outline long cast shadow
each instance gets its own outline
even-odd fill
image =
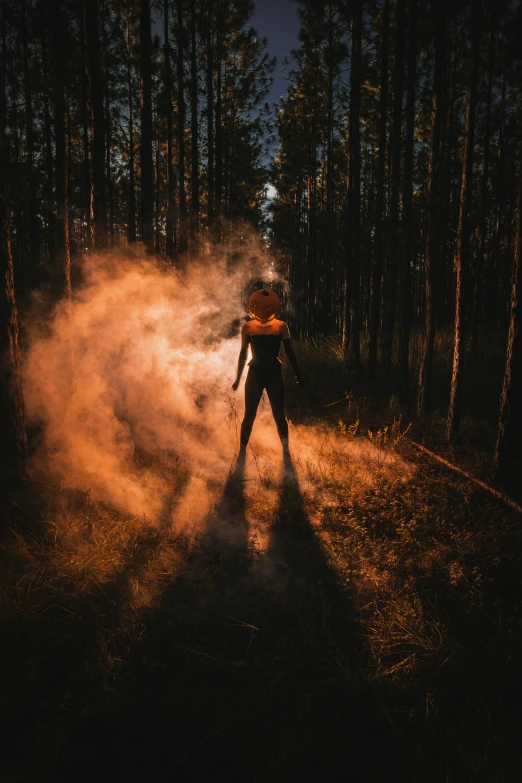
[[[128,659],[125,672],[70,735],[70,761],[61,764],[57,780],[78,778],[78,769],[92,773],[97,761],[88,754],[96,747],[96,757],[110,759],[105,773],[130,780],[175,781],[217,780],[265,782],[338,780],[340,770],[350,770],[353,779],[370,781],[409,780],[401,744],[381,708],[377,694],[364,677],[353,607],[328,560],[308,514],[292,458],[285,452],[279,498],[265,556],[249,553],[243,456],[232,469],[184,575],[174,580]]]
[[[248,547],[248,523],[245,516],[246,503],[245,482],[246,455],[244,451],[240,451],[235,464],[229,473],[226,480],[218,502],[212,508],[205,522],[202,533],[198,538],[199,547],[208,550],[225,549],[235,551],[238,555],[245,552]]]

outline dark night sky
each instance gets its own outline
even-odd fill
[[[280,73],[283,59],[286,55],[290,55],[292,49],[297,48],[299,24],[298,13],[298,4],[289,0],[256,0],[254,14],[249,24],[257,29],[260,36],[268,38],[268,47],[271,55],[276,56],[278,60],[274,74],[274,84],[272,90],[267,99],[270,103],[279,99],[286,91],[287,83]]]

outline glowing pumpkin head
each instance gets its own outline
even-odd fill
[[[248,310],[251,316],[256,319],[262,321],[268,321],[278,317],[281,309],[281,303],[279,298],[272,290],[266,289],[259,289],[250,296],[248,304]]]

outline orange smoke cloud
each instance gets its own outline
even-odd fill
[[[138,247],[83,258],[83,282],[75,291],[72,303],[61,301],[49,316],[31,319],[26,326],[30,344],[23,361],[24,384],[28,422],[41,430],[33,456],[34,470],[67,486],[88,493],[91,498],[132,516],[143,516],[152,522],[169,523],[179,529],[196,531],[215,503],[215,487],[224,481],[236,454],[244,400],[240,389],[236,414],[230,385],[235,377],[239,349],[238,328],[244,317],[250,282],[273,279],[274,262],[253,238],[238,251],[223,245],[206,250],[198,258],[188,261],[183,272],[145,255]],[[351,441],[327,427],[290,424],[291,451],[302,486],[310,496],[318,494],[326,502],[331,481],[371,483],[378,470],[407,481],[412,471],[398,456],[377,448],[365,438]],[[280,480],[281,448],[268,403],[263,399],[254,428],[252,443],[258,454],[246,472],[252,488],[255,475]],[[165,470],[165,455],[176,456],[185,466],[190,479],[175,503],[165,502],[173,495],[172,474]]]
[[[162,473],[151,466],[136,468],[136,452],[154,456],[166,451],[173,452],[188,465],[226,470],[236,447],[236,426],[231,426],[230,387],[234,378],[238,352],[237,325],[245,316],[245,295],[249,279],[266,278],[273,265],[262,249],[252,240],[232,259],[226,245],[187,263],[183,273],[128,248],[106,255],[87,256],[83,262],[84,281],[69,304],[61,301],[47,322],[29,326],[30,343],[23,368],[28,421],[41,428],[41,444],[34,457],[35,467],[66,484],[90,493],[92,497],[129,514],[157,518],[167,487]]]

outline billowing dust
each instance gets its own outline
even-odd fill
[[[151,522],[197,533],[213,508],[220,503],[226,481],[237,458],[240,419],[243,411],[243,380],[236,395],[230,388],[236,373],[240,328],[246,316],[245,303],[253,281],[274,279],[274,264],[262,246],[254,240],[244,240],[241,249],[224,246],[203,249],[199,258],[188,260],[182,272],[127,247],[111,254],[88,256],[83,261],[83,282],[75,292],[72,303],[61,302],[49,317],[31,320],[27,327],[30,345],[24,359],[24,377],[28,422],[40,430],[33,456],[33,469],[127,515],[146,517]],[[316,426],[289,425],[293,470],[304,492],[322,493],[326,503],[332,481],[371,481],[377,470],[386,470],[407,479],[410,469],[393,454],[386,454],[366,441],[352,441]],[[244,494],[249,496],[253,527],[264,524],[262,496],[276,492],[282,481],[281,447],[267,401],[263,398],[254,428],[245,469],[238,481]]]

